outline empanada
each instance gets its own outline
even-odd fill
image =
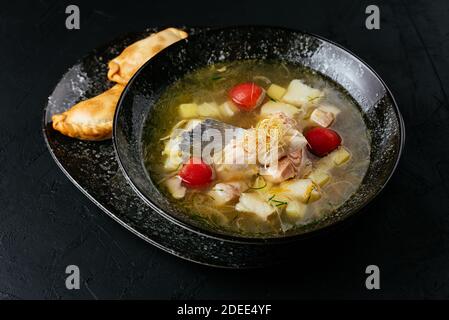
[[[113,118],[116,106],[124,87],[121,83],[116,85],[99,95],[87,100],[80,102],[67,111],[61,114],[52,115],[53,128],[59,131],[64,135],[83,140],[104,140],[111,137],[112,131]]]
[[[109,62],[109,67],[108,78],[113,81],[119,83],[110,89],[99,95],[90,99],[80,102],[67,111],[61,114],[52,115],[53,128],[65,135],[83,140],[104,140],[110,138],[112,134],[112,127],[113,119],[117,103],[124,88],[129,80],[142,65],[156,54],[173,43],[188,37],[184,31],[173,28],[169,28],[152,35],[129,46],[117,57]]]
[[[108,78],[112,81],[123,84],[127,83],[138,69],[148,60],[165,48],[178,41],[187,37],[187,33],[181,30],[174,28],[167,28],[144,39],[136,42],[126,48],[120,55],[109,62],[109,67]]]

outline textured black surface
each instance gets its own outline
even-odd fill
[[[371,1],[346,1],[328,3],[323,1],[291,2],[276,2],[280,7],[265,6],[260,2],[241,3],[239,8],[220,1],[216,6],[167,2],[154,3],[130,1],[127,7],[113,5],[105,1],[94,3],[79,1],[82,19],[80,31],[67,31],[64,26],[66,1],[57,1],[2,4],[0,23],[1,52],[0,91],[2,95],[0,137],[0,298],[315,298],[449,298],[449,182],[449,133],[448,66],[449,46],[448,1],[378,1],[381,11],[381,31],[367,31],[364,26],[364,9]],[[153,25],[229,25],[241,23],[282,25],[314,32],[335,40],[355,52],[379,72],[395,94],[407,125],[407,143],[400,166],[385,191],[355,223],[325,243],[309,245],[291,254],[297,257],[293,262],[276,268],[248,271],[218,270],[200,266],[178,259],[150,246],[115,223],[76,189],[57,168],[46,149],[40,129],[42,106],[63,72],[85,53],[127,31],[139,31]],[[81,269],[82,281],[80,291],[67,291],[64,286],[65,266],[76,263]],[[381,269],[381,291],[369,291],[364,288],[365,266],[376,263]]]

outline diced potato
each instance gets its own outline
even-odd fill
[[[177,151],[176,152],[180,150],[179,146],[181,139],[180,141],[180,137],[172,137],[166,142],[165,147],[162,153],[162,155],[170,155],[173,151]]]
[[[321,197],[321,192],[316,188],[314,188],[310,194],[310,196],[308,200],[308,203],[311,203],[320,199]]]
[[[280,102],[268,101],[261,108],[261,115],[263,116],[267,116],[278,113],[283,113],[289,117],[293,118],[294,116],[300,112],[302,110],[292,105]]]
[[[179,176],[175,176],[166,180],[165,183],[170,194],[176,199],[180,199],[184,197],[186,192],[186,187],[185,187],[181,184],[182,182],[181,178]]]
[[[243,193],[240,197],[239,201],[235,207],[236,210],[242,212],[248,212],[253,213],[260,217],[262,220],[266,221],[271,214],[275,212],[275,208],[262,199],[258,194],[254,193]]]
[[[307,205],[295,200],[293,200],[288,203],[285,213],[286,211],[287,216],[293,219],[300,219],[304,218],[306,212],[307,206]]]
[[[220,115],[221,114],[224,118],[229,118],[233,116],[238,112],[238,108],[230,102],[226,102],[219,106]]]
[[[194,118],[199,116],[198,111],[198,105],[194,103],[189,103],[185,104],[181,104],[179,107],[179,113],[182,118]]]
[[[286,92],[287,90],[284,88],[275,84],[271,84],[267,91],[267,95],[271,98],[277,101],[280,101]]]
[[[296,198],[302,202],[306,204],[309,199],[311,194],[315,187],[313,181],[310,179],[294,179],[296,180],[292,180],[282,183],[280,188],[284,189],[286,194]]]
[[[324,94],[319,90],[313,88],[305,84],[300,80],[295,79],[291,81],[285,94],[282,98],[282,101],[292,104],[299,107],[307,107],[317,104]]]
[[[350,154],[344,147],[340,147],[340,148],[333,152],[332,158],[335,165],[341,165],[349,160],[351,155]]]
[[[174,171],[181,167],[180,166],[182,162],[182,157],[176,154],[174,154],[167,157],[164,163],[164,169],[167,171]]]
[[[164,169],[167,171],[172,171],[177,170],[180,166],[182,162],[182,159],[180,147],[180,137],[177,137],[170,139],[166,144],[164,149],[162,153],[163,155],[168,156],[167,157],[164,164]]]
[[[199,105],[198,106],[198,114],[203,117],[218,118],[220,118],[220,112],[218,107],[216,103],[203,103]]]
[[[336,153],[338,150],[338,149],[331,152],[331,153],[320,159],[314,164],[314,171],[318,171],[327,172],[333,168],[334,168],[336,164],[335,163],[333,158]]]
[[[313,110],[310,116],[310,120],[315,124],[322,127],[326,128],[330,126],[335,119],[335,118],[334,114],[330,112],[324,111],[320,108],[316,108],[318,109]]]
[[[314,165],[314,171],[328,172],[330,170],[336,166],[342,165],[343,164],[349,160],[351,155],[350,154],[348,150],[341,146],[337,149],[331,152],[331,153],[324,157],[319,160]]]
[[[328,183],[330,179],[330,175],[329,175],[325,172],[321,170],[313,170],[311,174],[307,177],[310,179],[317,185],[321,187],[322,187],[327,183]]]

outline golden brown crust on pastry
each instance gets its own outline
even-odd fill
[[[65,135],[83,140],[102,140],[109,139],[112,134],[112,128],[113,118],[116,106],[124,87],[137,70],[148,60],[163,49],[176,42],[187,37],[187,35],[184,31],[173,28],[168,28],[152,35],[133,44],[128,47],[117,57],[109,63],[108,79],[118,83],[117,85],[97,96],[74,105],[71,109],[61,114],[52,115],[53,124],[53,128]]]
[[[52,115],[53,128],[68,136],[84,140],[101,140],[110,139],[112,132],[112,128],[113,118],[116,106],[124,87],[123,85],[118,84],[99,95],[87,100],[80,102],[67,111],[61,114]]]
[[[146,38],[136,42],[126,48],[120,55],[109,62],[108,78],[112,81],[122,84],[126,84],[138,69],[148,60],[165,48],[178,41],[187,37],[187,33],[181,30],[174,28],[168,28],[157,33],[155,33]]]

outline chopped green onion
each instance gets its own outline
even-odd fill
[[[275,195],[274,195],[270,197],[268,201],[271,202],[269,201],[276,203],[275,206],[278,207],[283,205],[287,205],[288,203],[289,202],[281,201],[273,198],[275,198]]]
[[[289,204],[286,202],[283,203],[280,203],[276,205],[276,207],[280,207],[281,206]]]
[[[321,97],[319,96],[311,98],[310,99],[309,97],[308,102],[311,102]]]

